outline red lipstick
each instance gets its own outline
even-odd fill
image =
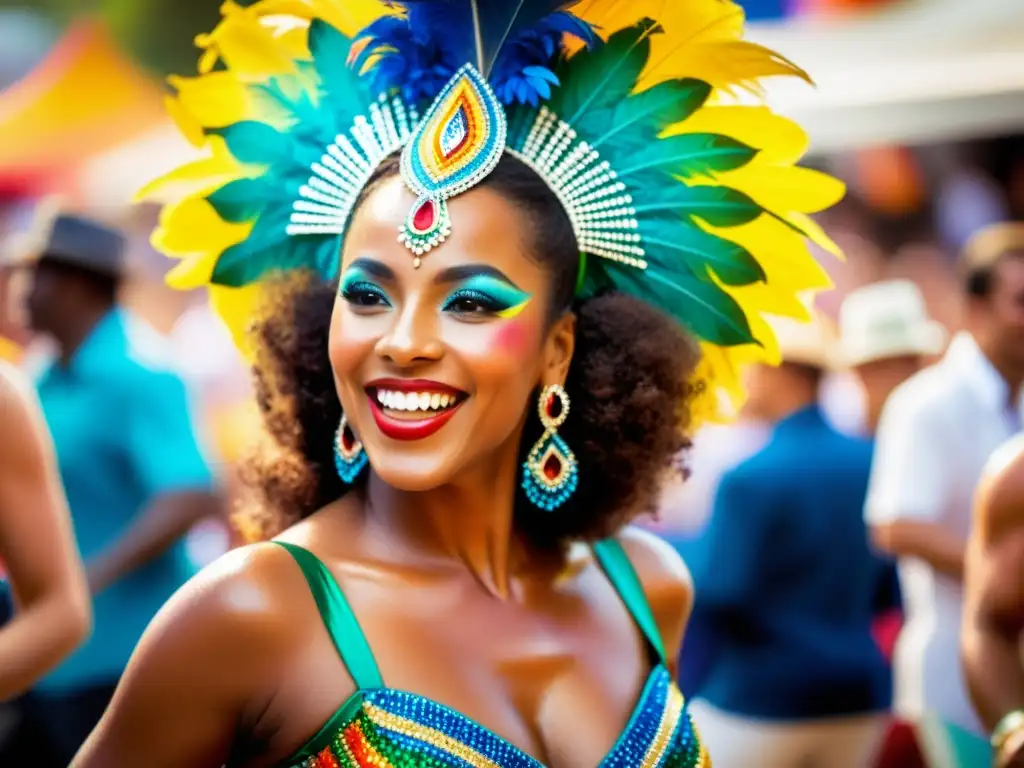
[[[421,440],[432,435],[444,426],[461,406],[467,393],[435,381],[416,379],[379,379],[370,383],[366,388],[372,414],[379,430],[388,438],[405,441]],[[384,390],[398,392],[425,392],[447,394],[460,399],[455,405],[437,413],[423,412],[423,418],[413,418],[399,419],[388,415],[377,399],[377,390]]]

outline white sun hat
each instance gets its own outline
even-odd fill
[[[816,309],[810,308],[811,322],[802,322],[783,317],[767,316],[765,318],[773,331],[779,346],[782,362],[805,365],[826,370],[832,367],[832,360],[835,341],[835,331],[830,321]]]
[[[843,302],[840,312],[837,363],[851,367],[889,358],[916,355],[930,356],[941,352],[945,344],[947,335],[944,327],[929,316],[921,292],[912,281],[900,279],[874,283],[851,292]]]

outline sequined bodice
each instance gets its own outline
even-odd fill
[[[382,685],[360,688],[308,744],[280,767],[286,768],[544,768],[543,764],[486,728],[450,708],[419,695],[393,689]],[[690,718],[681,694],[664,663],[653,668],[626,728],[598,768],[710,768],[711,763]],[[314,579],[309,572],[312,562],[290,545],[289,549],[300,563],[315,593],[325,585],[323,571]],[[317,595],[321,612],[330,607],[330,597]],[[362,663],[357,654],[347,660],[350,671]]]

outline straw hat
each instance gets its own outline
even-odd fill
[[[974,234],[966,244],[960,258],[960,267],[964,272],[990,267],[1003,256],[1012,252],[1024,252],[1024,222],[1000,222],[983,228]]]
[[[943,349],[946,339],[946,332],[943,326],[928,315],[921,292],[912,281],[900,279],[873,283],[850,293],[843,303],[840,311],[837,362],[850,367],[895,357],[938,354]]]

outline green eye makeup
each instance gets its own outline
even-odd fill
[[[505,281],[488,275],[477,275],[466,280],[446,300],[443,307],[445,311],[460,311],[477,312],[482,311],[494,314],[503,319],[510,319],[520,314],[530,302],[531,296]]]

